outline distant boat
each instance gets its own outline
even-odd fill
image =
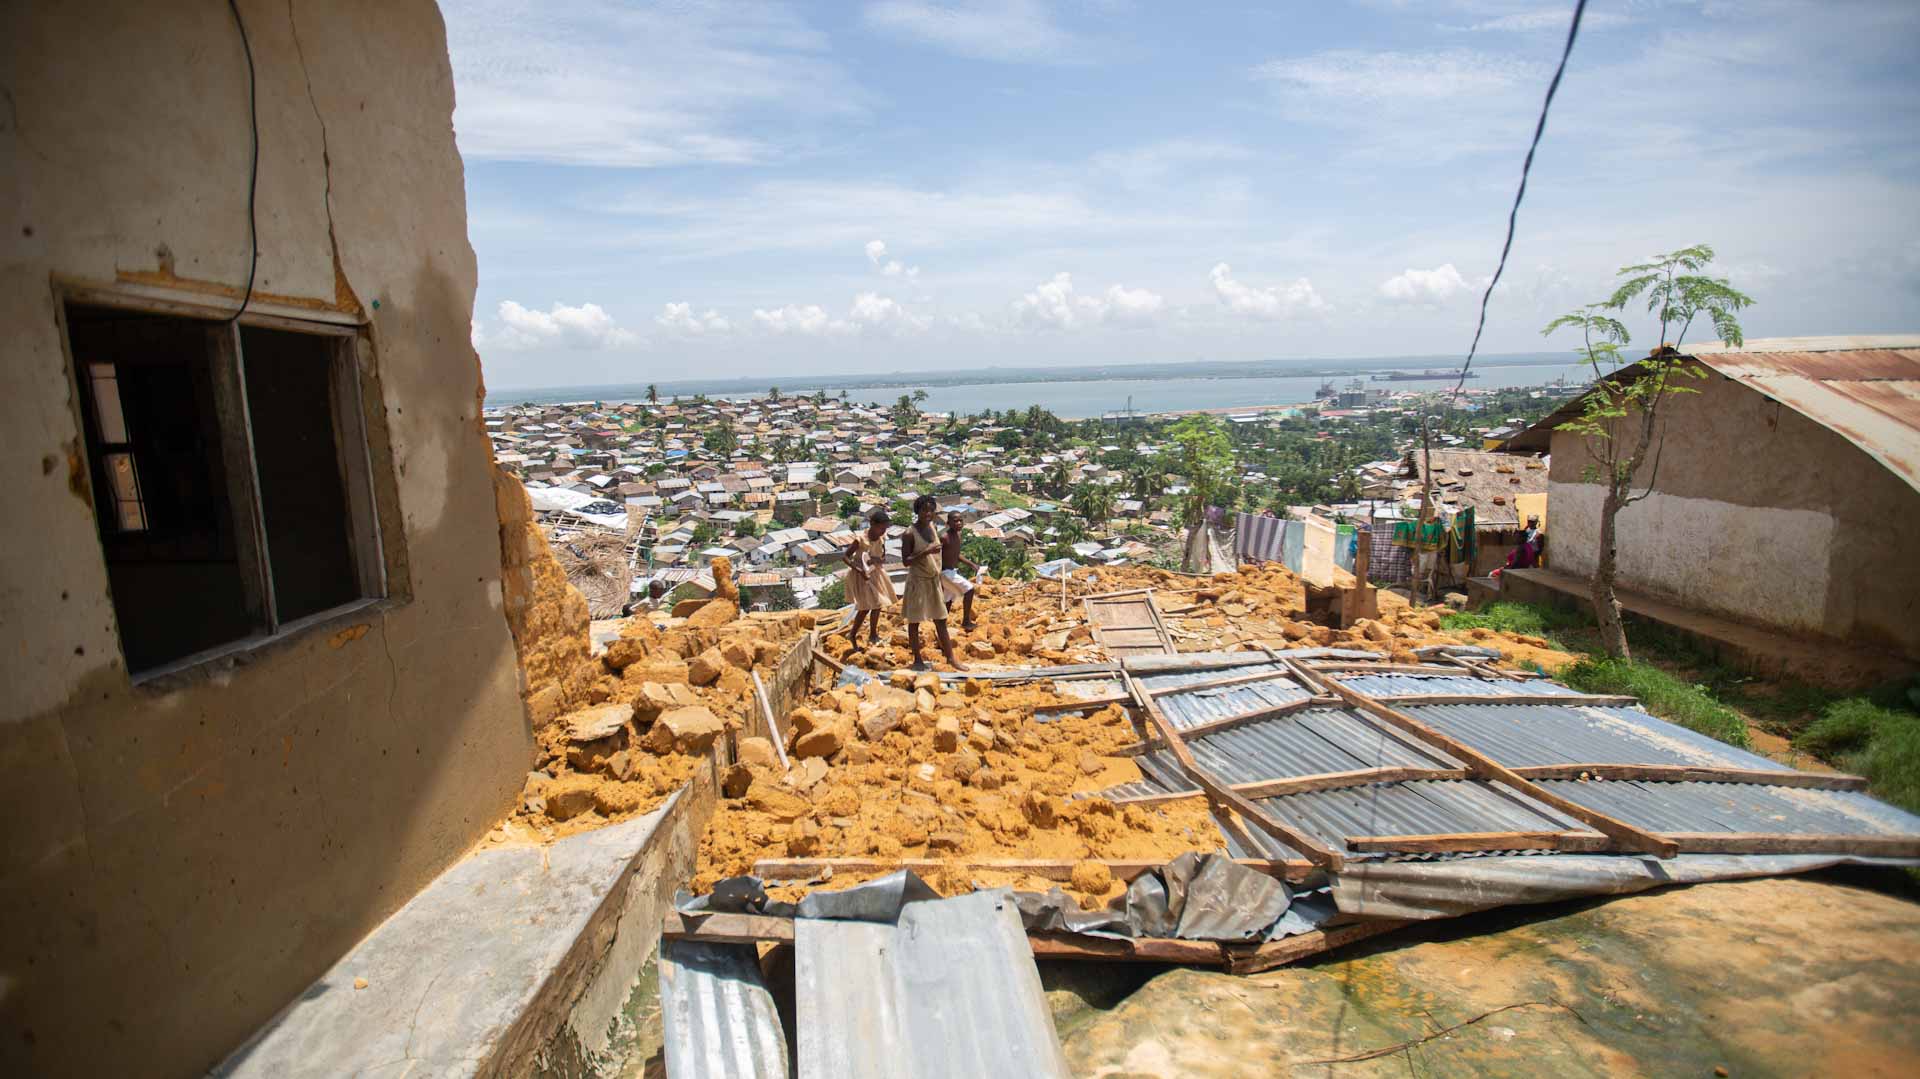
[[[1464,375],[1458,370],[1449,370],[1429,369],[1422,372],[1397,371],[1384,374],[1375,374],[1370,377],[1372,381],[1431,381],[1479,377],[1477,372],[1467,371]]]
[[[1336,396],[1336,390],[1331,380],[1324,381],[1316,392],[1316,399],[1327,399]]]

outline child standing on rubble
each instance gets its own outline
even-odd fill
[[[934,622],[938,643],[946,662],[956,670],[965,670],[955,657],[946,619],[947,610],[942,593],[939,559],[943,546],[934,522],[938,506],[937,499],[928,493],[914,501],[915,522],[902,537],[902,561],[908,568],[908,578],[902,616],[908,625],[909,647],[913,657],[914,670],[926,670],[927,665],[921,654],[920,622]]]
[[[976,629],[973,607],[975,595],[975,584],[960,572],[959,567],[965,565],[978,573],[980,568],[978,563],[963,555],[963,522],[961,513],[950,512],[947,519],[947,529],[942,538],[942,586],[945,600],[949,607],[956,598],[963,600],[963,614],[962,629],[970,633]]]
[[[846,594],[856,607],[849,641],[857,651],[860,647],[859,632],[863,618],[869,620],[869,644],[879,644],[878,622],[881,611],[893,604],[895,597],[893,587],[884,567],[886,533],[891,521],[884,509],[877,508],[870,514],[868,527],[865,532],[857,534],[842,552],[842,559],[850,569],[846,581]]]

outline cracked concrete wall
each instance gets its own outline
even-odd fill
[[[375,452],[397,599],[158,688],[129,684],[91,505],[68,475],[86,469],[57,319],[56,280],[234,304],[247,275],[248,114],[245,57],[227,5],[196,0],[78,0],[66,4],[0,4],[0,162],[0,460],[10,498],[0,540],[0,805],[8,822],[0,884],[0,1074],[189,1074],[215,1062],[482,835],[512,804],[533,754],[503,605],[488,447],[479,427],[480,371],[468,338],[476,268],[465,230],[463,175],[452,132],[453,89],[441,14],[426,0],[240,0],[259,78],[258,303],[366,315],[389,454]]]
[[[1656,476],[1650,460],[1635,482],[1657,481],[1656,494],[1623,510],[1618,518],[1619,584],[1705,612],[1775,629],[1873,645],[1920,658],[1920,559],[1914,559],[1905,523],[1920,519],[1920,493],[1853,443],[1775,400],[1714,372],[1690,392],[1662,404],[1665,447]],[[1549,477],[1549,566],[1585,578],[1597,567],[1600,485],[1591,478],[1596,464],[1584,439],[1570,432],[1554,433]],[[1638,429],[1629,421],[1620,437],[1630,446]]]

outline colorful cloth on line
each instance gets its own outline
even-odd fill
[[[1462,509],[1455,517],[1447,531],[1448,562],[1455,564],[1465,563],[1471,566],[1477,554],[1477,535],[1475,509],[1470,505]]]
[[[1278,517],[1241,512],[1237,514],[1234,535],[1235,552],[1238,560],[1255,562],[1284,561],[1284,543],[1287,520]]]
[[[1396,546],[1418,551],[1435,551],[1447,544],[1447,525],[1436,519],[1424,523],[1414,520],[1403,520],[1394,522],[1392,543]]]

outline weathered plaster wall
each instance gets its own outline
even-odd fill
[[[481,835],[511,805],[532,755],[511,642],[501,610],[500,563],[486,443],[477,424],[480,376],[468,339],[476,269],[465,231],[463,176],[451,129],[453,91],[441,15],[425,0],[241,0],[259,74],[259,293],[317,307],[368,311],[391,455],[390,517],[404,536],[395,591],[407,599],[284,642],[181,689],[133,688],[124,672],[91,505],[68,485],[80,443],[58,331],[52,277],[101,283],[141,279],[235,298],[247,272],[248,119],[244,54],[227,5],[179,0],[0,4],[0,435],[8,508],[0,523],[0,802],[6,821],[0,883],[0,1074],[190,1074],[214,1062]]]
[[[1880,644],[1920,657],[1920,558],[1916,558],[1904,525],[1920,519],[1920,494],[1841,436],[1739,384],[1712,373],[1696,393],[1674,397],[1663,407],[1665,442],[1654,495],[1624,510],[1618,518],[1620,583],[1703,611],[1787,630]],[[1554,435],[1549,494],[1552,516],[1548,550],[1552,569],[1585,576],[1597,566],[1600,487],[1585,478],[1593,459],[1584,440],[1561,431]],[[1650,463],[1638,479],[1654,476]]]

